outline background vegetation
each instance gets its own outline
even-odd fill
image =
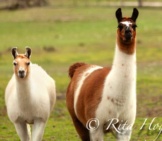
[[[66,108],[65,97],[66,89],[69,82],[68,73],[68,67],[75,62],[80,61],[105,66],[111,66],[114,53],[115,42],[117,23],[115,17],[115,12],[118,7],[57,7],[47,6],[47,7],[24,9],[17,11],[0,11],[0,140],[5,141],[15,141],[19,140],[13,125],[9,120],[6,113],[4,98],[4,94],[5,88],[13,72],[12,69],[12,63],[11,48],[17,46],[20,53],[25,51],[25,46],[31,47],[32,51],[32,62],[40,65],[55,79],[57,87],[57,102],[49,120],[45,132],[43,141],[80,141],[74,128]],[[162,99],[162,91],[161,87],[162,81],[162,28],[162,9],[144,8],[139,8],[140,14],[137,22],[138,26],[137,31],[137,62],[138,66],[137,85],[137,108],[138,106],[136,123],[135,124],[131,141],[153,141],[158,135],[162,127]],[[131,15],[133,9],[124,7],[123,10],[123,15]],[[105,140],[115,141],[111,135],[106,135]],[[145,128],[140,130],[146,118],[148,118]],[[154,117],[157,117],[151,127],[151,122]],[[158,141],[162,141],[162,137],[159,135]]]

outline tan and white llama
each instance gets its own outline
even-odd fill
[[[20,54],[18,53],[16,48],[12,48],[12,54],[14,58],[13,64],[14,66],[14,73],[6,88],[5,95],[5,101],[6,103],[8,116],[11,121],[14,125],[18,135],[20,137],[21,141],[41,141],[43,137],[45,127],[48,119],[55,103],[56,99],[56,94],[55,81],[39,66],[35,64],[32,64],[30,60],[31,50],[30,48],[26,48],[26,53],[24,54]],[[32,124],[32,132],[30,136],[29,124]]]
[[[136,113],[136,20],[138,16],[138,11],[135,7],[131,17],[122,17],[121,7],[116,12],[116,16],[118,23],[118,27],[117,31],[115,53],[112,68],[101,67],[96,65],[91,65],[83,63],[76,63],[72,65],[69,69],[69,76],[71,77],[71,81],[68,87],[66,97],[67,106],[75,127],[82,141],[102,141],[105,139],[103,137],[105,132],[110,132],[114,133],[118,141],[129,141],[131,137],[132,128],[135,121]]]

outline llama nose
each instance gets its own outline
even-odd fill
[[[132,35],[131,31],[129,27],[126,27],[125,32],[125,37],[128,42],[131,38],[132,36]]]
[[[26,71],[23,70],[19,70],[19,73],[22,74]]]
[[[24,78],[25,74],[25,71],[23,70],[19,70],[18,74],[19,72],[19,77],[22,78]]]

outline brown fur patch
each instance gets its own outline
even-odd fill
[[[104,82],[107,75],[110,70],[111,69],[105,68],[101,69],[96,70],[89,75],[85,80],[81,88],[77,103],[77,113],[80,121],[85,125],[88,120],[95,117],[95,112],[97,108],[100,101],[101,101],[101,97],[103,90]]]
[[[129,55],[133,54],[135,52],[135,39],[130,43],[129,44],[126,44],[122,42],[120,37],[117,37],[117,43],[120,50]],[[119,31],[118,31],[119,32]],[[119,34],[119,33],[118,34]]]
[[[23,54],[19,54],[15,57],[18,58],[22,58],[20,59],[24,58],[29,59]]]

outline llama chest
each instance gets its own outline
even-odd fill
[[[100,103],[96,111],[96,117],[100,119],[102,120],[100,121],[105,121],[112,118],[121,118],[127,120],[131,119],[132,116],[133,118],[136,112],[136,76],[135,69],[129,68],[131,69],[125,68],[124,70],[120,69],[116,70],[112,70],[105,80],[104,88],[103,89],[102,98]],[[104,115],[102,114],[103,112],[104,114]]]
[[[12,95],[13,96],[9,98],[13,100],[8,103],[7,106],[7,111],[9,116],[12,121],[21,120],[26,121],[30,123],[35,119],[33,118],[38,118],[40,117],[44,119],[47,119],[49,115],[50,111],[49,97],[48,97],[47,93],[42,93],[46,95],[38,97],[36,93],[35,95],[36,96],[31,98],[25,96],[20,99],[21,98],[16,98],[16,93]]]
[[[49,111],[50,107],[50,102],[48,93],[45,91],[41,93],[37,93],[31,92],[30,94],[31,96],[24,98],[21,99],[21,102],[19,98],[19,100],[18,104],[20,108],[20,110],[26,112],[24,111],[31,112],[31,114],[36,114],[43,113]]]

